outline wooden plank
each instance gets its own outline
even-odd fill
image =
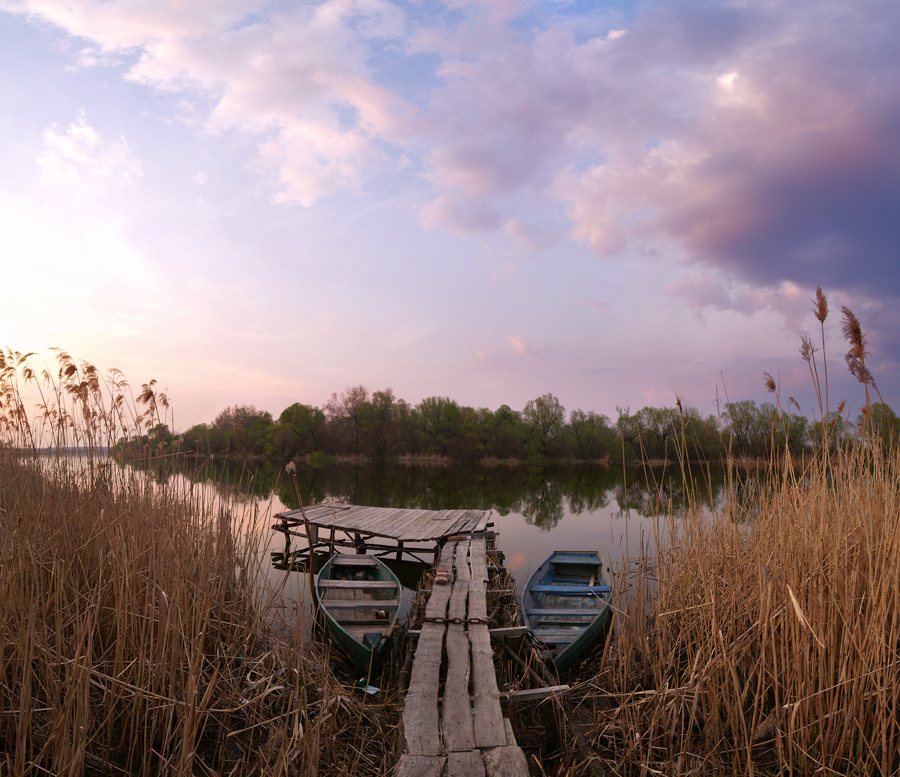
[[[489,519],[491,515],[491,511],[483,511],[482,516],[478,519],[474,528],[475,531],[483,531],[487,528]]]
[[[487,624],[470,624],[469,635],[472,652],[472,676],[474,723],[476,743],[478,747],[495,747],[505,744],[505,733],[493,660],[493,656]],[[486,600],[486,588],[488,579],[485,540],[481,538],[472,541],[470,554],[471,574],[469,593],[469,618],[487,619]]]
[[[356,608],[389,609],[399,607],[400,603],[400,599],[331,599],[327,598],[322,601],[322,605],[325,609],[330,610],[341,608]]]
[[[397,589],[397,584],[392,581],[366,581],[344,580],[320,579],[317,584],[319,588],[348,589]]]
[[[332,558],[332,567],[378,567],[378,562],[374,559],[365,555],[335,554]]]
[[[531,630],[526,626],[513,626],[515,627],[489,628],[489,634],[492,639],[521,636],[526,634]]]
[[[445,523],[443,528],[444,536],[452,537],[456,535],[469,534],[467,530],[469,522],[466,518],[466,511],[455,511],[452,519]]]
[[[506,736],[506,742],[505,746],[490,749],[483,751],[483,759],[487,777],[529,777],[528,764],[524,754],[517,744],[509,720],[504,720],[504,728]]]
[[[500,698],[502,702],[537,701],[561,695],[569,691],[570,685],[557,685],[531,689],[523,689],[501,693]]]
[[[490,512],[477,510],[446,510],[442,511],[411,509],[378,508],[354,505],[323,503],[305,509],[311,526],[329,529],[333,528],[346,532],[356,532],[408,541],[435,541],[456,531],[469,531],[487,526]],[[280,513],[275,516],[285,527],[299,525],[302,521],[300,510]]]
[[[533,585],[530,589],[532,593],[544,593],[564,595],[577,595],[594,594],[601,595],[610,593],[610,586],[603,585],[599,586],[579,585],[541,585]]]
[[[447,777],[485,777],[485,767],[480,750],[470,750],[463,752],[452,752],[448,754],[447,763]]]
[[[485,750],[483,755],[486,777],[529,777],[528,764],[523,751],[517,746],[504,746]]]
[[[421,511],[425,514],[419,516],[416,521],[406,525],[397,536],[405,541],[427,540],[434,541],[445,535],[446,533],[443,528],[443,523],[440,517],[443,514],[435,511]]]
[[[396,769],[394,773],[394,777],[441,777],[445,761],[445,757],[436,757],[408,754],[403,754],[398,762]]]
[[[513,627],[489,628],[489,634],[492,639],[499,638],[514,637],[523,636],[531,631],[529,627],[525,626],[517,626]],[[417,638],[421,634],[421,630],[415,629],[409,629],[406,633],[409,638]]]
[[[413,509],[408,510],[395,510],[380,523],[377,532],[386,536],[397,537],[402,536],[406,527],[417,524],[420,520],[424,511]]]
[[[443,703],[442,728],[444,743],[448,751],[471,751],[475,745],[472,710],[469,693],[470,666],[469,649],[469,639],[463,623],[452,624],[448,625],[446,640],[448,663]],[[465,618],[470,579],[469,568],[469,541],[456,542],[455,567],[455,577],[448,610],[448,618]]]
[[[414,527],[410,528],[405,534],[404,539],[410,541],[427,539],[432,541],[436,541],[449,534],[448,528],[449,524],[448,521],[453,511],[431,511],[429,516]]]
[[[445,629],[445,624],[425,621],[416,650],[402,718],[408,753],[416,755],[441,755],[438,707],[439,679]],[[426,618],[445,618],[451,591],[450,586],[439,586],[435,585],[426,606]],[[456,548],[454,544],[446,544],[437,562],[437,570],[449,574]]]
[[[546,616],[558,616],[562,617],[575,616],[589,616],[592,618],[601,613],[606,609],[605,605],[601,607],[567,608],[541,608],[529,609],[526,613],[530,616],[535,616],[539,617]]]

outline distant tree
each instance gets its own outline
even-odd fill
[[[547,393],[536,399],[527,402],[522,412],[522,416],[524,420],[539,429],[545,438],[549,438],[559,434],[565,421],[565,409],[554,395]]]
[[[615,441],[615,436],[609,424],[609,418],[604,415],[599,415],[593,411],[585,412],[581,410],[574,410],[570,415],[569,426],[579,457],[585,459],[599,459],[609,454]]]
[[[461,408],[456,402],[446,397],[433,396],[423,400],[414,408],[413,415],[421,436],[424,452],[447,456],[451,456],[459,444],[463,434],[463,417]]]
[[[252,405],[236,405],[227,408],[216,417],[213,426],[224,438],[226,451],[242,457],[265,455],[266,446],[273,422],[271,414],[266,411],[261,411]]]
[[[889,446],[895,444],[900,438],[900,419],[888,405],[882,402],[872,404],[868,409],[864,408],[858,417],[856,427],[864,433],[867,429],[871,434],[872,439]]]
[[[402,400],[397,400],[391,387],[380,391],[376,391],[369,400],[365,401],[359,406],[360,434],[366,453],[376,461],[383,461],[397,452],[399,441],[399,417],[408,413],[408,405]]]
[[[302,456],[317,450],[321,450],[321,439],[324,433],[326,421],[324,412],[319,408],[299,403],[294,403],[282,411],[272,437],[273,454],[284,460],[298,456]]]
[[[670,454],[674,454],[674,450],[671,446],[671,441],[680,428],[680,418],[676,408],[662,408],[644,407],[635,415],[635,422],[638,428],[645,454],[655,458],[667,458]]]
[[[565,409],[554,395],[547,393],[536,399],[527,402],[522,412],[522,419],[529,424],[532,431],[528,441],[529,449],[529,457],[543,458],[551,454],[551,441],[557,440],[563,432],[566,418]]]
[[[499,407],[492,415],[492,419],[484,419],[490,422],[490,433],[486,455],[501,459],[522,458],[525,454],[526,426],[521,415],[504,404]]]
[[[362,385],[347,387],[339,396],[335,391],[325,405],[325,411],[329,422],[337,432],[336,437],[340,437],[342,433],[349,439],[353,452],[359,455],[360,449],[360,429],[361,423],[360,408],[368,399],[368,390]]]
[[[726,404],[724,416],[727,431],[731,438],[734,451],[739,454],[754,455],[764,452],[767,438],[771,431],[771,418],[769,414],[761,411],[754,400],[745,400]]]

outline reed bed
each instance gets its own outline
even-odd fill
[[[105,442],[124,434],[138,434],[161,421],[159,395],[143,396],[129,406],[126,384],[117,373],[114,384],[105,383],[89,365],[76,365],[66,356],[57,375],[42,382],[46,402],[36,418],[29,417],[21,389],[36,381],[27,356],[6,352],[0,363],[0,775],[317,775],[384,774],[389,770],[396,719],[387,693],[374,700],[353,689],[333,668],[327,647],[308,641],[305,614],[280,610],[283,591],[262,588],[262,566],[270,561],[258,544],[264,534],[243,522],[253,520],[236,501],[230,503],[172,472],[152,477],[107,459]],[[158,473],[168,466],[162,459],[151,469]]]
[[[758,480],[751,499],[731,499],[722,507],[695,502],[675,520],[661,504],[658,523],[668,537],[653,554],[647,554],[623,586],[615,640],[590,679],[576,691],[579,709],[590,709],[592,756],[580,764],[612,774],[887,775],[900,773],[900,682],[900,611],[900,459],[897,450],[859,443],[820,457],[798,472],[787,462],[771,462],[767,476]]]

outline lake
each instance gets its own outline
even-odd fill
[[[438,466],[390,465],[382,466],[330,464],[318,468],[302,467],[297,471],[300,494],[305,506],[329,500],[384,507],[431,509],[491,509],[498,549],[505,553],[506,565],[515,578],[519,594],[531,574],[554,549],[588,549],[600,551],[618,574],[643,553],[654,554],[658,530],[665,534],[665,521],[657,521],[655,515],[678,514],[685,509],[686,496],[681,473],[677,468],[626,470],[595,465],[538,468],[525,466]],[[298,507],[293,481],[281,472],[229,468],[207,473],[206,482],[223,492],[251,518],[252,531],[258,532],[260,572],[267,588],[278,591],[286,616],[308,602],[306,574],[286,571],[280,557],[284,547],[283,535],[271,530],[275,514]],[[703,470],[689,471],[689,477],[698,483],[697,492],[706,505],[720,504],[724,494],[724,475]],[[303,547],[302,541],[293,540],[292,549]]]

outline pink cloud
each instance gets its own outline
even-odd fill
[[[525,356],[534,356],[542,358],[548,357],[552,352],[550,348],[546,346],[537,346],[530,343],[520,335],[507,335],[507,342],[514,353]]]

